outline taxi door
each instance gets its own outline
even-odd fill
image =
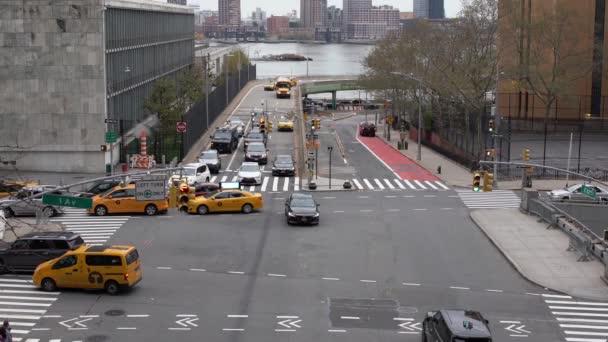
[[[58,287],[75,288],[80,288],[86,285],[87,274],[84,271],[84,260],[82,255],[75,255],[68,255],[61,258],[52,266],[52,273],[51,277],[55,280]]]
[[[240,211],[242,207],[243,204],[245,204],[246,199],[245,195],[240,192],[231,192],[231,199],[232,197],[231,204],[231,211]]]
[[[108,212],[109,213],[114,213],[121,212],[123,199],[127,196],[126,190],[124,189],[119,189],[114,191],[105,198],[103,205],[107,206]]]
[[[122,211],[120,212],[143,213],[145,206],[150,202],[142,201],[136,201],[136,193],[135,189],[126,189],[126,193],[125,198],[121,201]]]
[[[211,203],[210,211],[216,211],[220,212],[233,210],[231,208],[231,201],[232,201],[230,192],[221,192],[217,194],[216,194],[210,202],[212,202]]]

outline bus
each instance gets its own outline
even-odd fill
[[[291,94],[290,92],[291,88],[291,82],[289,78],[284,77],[281,77],[277,78],[275,83],[276,97],[279,98],[284,98],[282,97],[290,98]]]

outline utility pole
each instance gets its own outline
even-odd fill
[[[205,110],[206,120],[206,128],[209,129],[209,96],[208,98],[209,92],[208,75],[209,69],[210,55],[208,52],[206,60],[204,73],[205,75],[205,104],[206,112]]]
[[[418,101],[418,132],[417,136],[418,140],[417,153],[417,160],[421,162],[421,146],[422,124],[422,120],[421,103],[422,99],[421,98],[422,93],[421,84],[419,80],[418,81],[418,88],[419,92]]]
[[[329,189],[331,189],[331,182],[332,172],[331,174],[332,166],[331,168],[332,162],[332,158],[333,146],[328,146],[329,156]]]

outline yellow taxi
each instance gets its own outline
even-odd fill
[[[282,116],[279,121],[278,124],[277,129],[278,127],[278,131],[293,131],[294,127],[294,121],[285,116]]]
[[[144,213],[148,215],[155,215],[159,213],[165,213],[168,209],[168,199],[158,200],[140,201],[136,200],[135,183],[124,186],[119,185],[101,194],[97,195],[92,198],[93,202],[92,207],[88,209],[88,213],[100,216],[116,213]]]
[[[255,210],[263,208],[263,199],[261,193],[252,193],[236,189],[232,189],[228,190],[218,190],[192,200],[188,202],[188,212],[194,214],[205,215],[212,212],[236,212],[240,211],[247,214],[251,213]]]
[[[290,80],[292,87],[297,85],[298,82],[296,78],[294,77],[290,77]]]
[[[84,245],[68,252],[57,258],[49,260],[39,265],[33,273],[33,284],[45,291],[53,292],[60,288],[103,289],[108,293],[113,295],[120,291],[134,287],[142,278],[141,261],[137,249],[133,246],[109,246],[105,245],[97,246]]]
[[[275,87],[275,85],[273,81],[270,81],[270,82],[264,85],[264,90],[267,91],[274,91]]]
[[[35,182],[25,181],[6,181],[0,180],[0,198],[14,195],[22,189],[22,188],[27,187],[37,186],[39,184]]]

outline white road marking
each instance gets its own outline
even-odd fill
[[[327,197],[323,197],[323,199],[336,199],[336,197],[333,197],[329,196]]]
[[[395,186],[390,183],[391,182],[387,179],[384,179],[384,181],[387,185],[389,188],[394,190],[395,188]]]
[[[238,175],[234,175],[236,176],[233,176],[231,180],[232,182],[236,182],[238,178]]]
[[[406,318],[398,317],[394,317],[393,320],[398,321],[414,321],[414,319],[412,318]]]
[[[381,180],[375,179],[374,180],[375,182],[381,190],[384,190],[385,188],[381,182],[379,181]]]
[[[403,180],[406,184],[407,185],[412,189],[416,189],[416,187],[408,180]]]
[[[572,297],[567,295],[560,295],[546,294],[542,294],[543,297],[554,298],[559,298],[572,299]]]
[[[274,329],[275,332],[294,332],[297,330],[293,329]]]
[[[395,198],[398,196],[390,195],[387,195],[383,197],[387,198]]]
[[[63,316],[59,315],[46,315],[42,316],[42,318],[60,318]]]
[[[358,198],[362,199],[366,199],[370,197],[368,196],[358,196]]]
[[[565,340],[568,342],[606,342],[606,339],[600,339],[582,338],[566,338]]]
[[[438,189],[433,183],[429,181],[426,181],[424,182],[432,188],[436,190],[438,190]]]
[[[588,325],[568,324],[559,324],[559,326],[563,328],[588,329],[604,330],[608,330],[608,326],[602,326]]]
[[[376,283],[376,281],[374,280],[367,280],[363,279],[365,280],[360,280],[360,282],[369,283]]]
[[[527,295],[540,296],[540,294],[534,293],[530,293],[526,292]]]
[[[249,192],[254,192],[255,190],[255,185],[251,186],[250,187]]]
[[[405,198],[413,198],[416,196],[412,195],[405,195],[401,197]]]
[[[344,211],[333,211],[333,213],[344,213]]]
[[[373,190],[374,188],[370,182],[368,181],[370,180],[364,179],[363,180],[364,184],[365,183],[369,190]]]
[[[426,190],[427,189],[426,186],[425,186],[419,181],[418,180],[414,180],[415,183],[421,187],[421,188]]]
[[[404,185],[397,179],[392,180],[396,183],[399,188],[404,190],[406,189]]]
[[[401,210],[402,209],[389,209],[386,211],[391,212],[397,212]]]
[[[276,318],[279,319],[297,319],[300,317],[298,316],[282,315],[277,315]]]
[[[138,328],[134,327],[118,327],[115,329],[120,330],[135,330]]]
[[[402,283],[403,285],[410,286],[421,286],[421,284],[417,283]]]
[[[437,181],[434,182],[441,187],[446,190],[449,190],[449,187],[448,187],[441,182]]]
[[[226,273],[233,274],[244,274],[244,272],[240,271],[229,271]]]
[[[250,316],[246,315],[240,315],[232,314],[228,314],[227,317],[230,318],[247,318]]]
[[[31,280],[21,279],[10,279],[0,278],[0,282],[10,282],[27,283],[32,283],[32,281]]]
[[[557,317],[556,319],[557,321],[566,322],[574,322],[593,323],[608,324],[608,320],[587,319],[581,318],[565,318]]]
[[[51,303],[30,303],[14,302],[10,302],[0,301],[0,305],[4,305],[21,306],[32,306],[45,307],[49,307],[53,304]]]
[[[236,328],[224,328],[221,330],[226,331],[244,331],[244,329]]]
[[[288,191],[289,186],[289,182],[290,178],[284,178],[283,191],[286,192]]]
[[[328,277],[324,277],[321,279],[326,280],[341,280],[338,278]]]
[[[504,290],[489,289],[485,289],[485,291],[490,292],[497,292],[502,293],[503,291]]]
[[[544,301],[548,304],[564,304],[581,305],[600,306],[608,306],[608,303],[594,302],[589,302],[569,301],[562,301],[550,300],[546,300]]]
[[[370,212],[373,210],[367,209],[361,209],[360,212]]]
[[[592,317],[608,317],[608,314],[588,313],[581,313],[563,312],[552,312],[553,315],[572,316]]]
[[[26,300],[31,300],[50,301],[56,301],[57,299],[58,298],[44,297],[16,296],[0,296],[0,299],[7,299]]]
[[[328,332],[346,332],[346,330],[340,329],[329,329]]]
[[[227,180],[227,176],[223,176],[220,181],[221,182],[225,182]]]
[[[299,177],[294,177],[294,191],[298,191],[300,190],[299,187]]]
[[[423,209],[412,209],[415,211],[424,211],[429,210],[425,208],[421,208]]]
[[[357,179],[354,179],[352,180],[356,187],[360,190],[364,189],[362,185]]]
[[[127,315],[127,317],[132,318],[143,318],[151,316],[148,314],[133,314],[131,315]]]
[[[598,312],[608,311],[608,308],[600,308],[584,307],[580,307],[562,306],[549,306],[549,309],[560,310],[576,310],[595,311],[600,311]]]
[[[278,191],[278,178],[274,177],[276,178],[273,178],[272,192],[273,191]]]
[[[210,180],[210,182],[215,182],[215,181],[217,178],[217,176],[212,176]]]
[[[30,313],[43,314],[48,310],[43,310],[25,309],[16,309],[0,308],[0,312],[6,312],[25,313]]]
[[[191,271],[202,272],[206,272],[206,270],[204,269],[188,269]]]
[[[466,290],[470,290],[470,288],[466,287],[450,286],[451,289],[455,289]]]
[[[565,334],[574,335],[593,336],[607,336],[608,338],[608,332],[585,332],[573,331],[565,330],[564,332]]]
[[[158,269],[169,270],[173,269],[170,267],[155,267]]]
[[[360,318],[361,317],[351,316],[341,316],[341,319],[346,320],[359,320]]]
[[[265,192],[268,185],[269,178],[268,177],[264,177],[263,181],[262,182],[261,191],[264,192]]]
[[[500,321],[500,323],[509,324],[519,324],[522,322],[518,321]]]
[[[267,275],[271,277],[286,277],[286,275],[282,274],[278,274],[268,273]]]

